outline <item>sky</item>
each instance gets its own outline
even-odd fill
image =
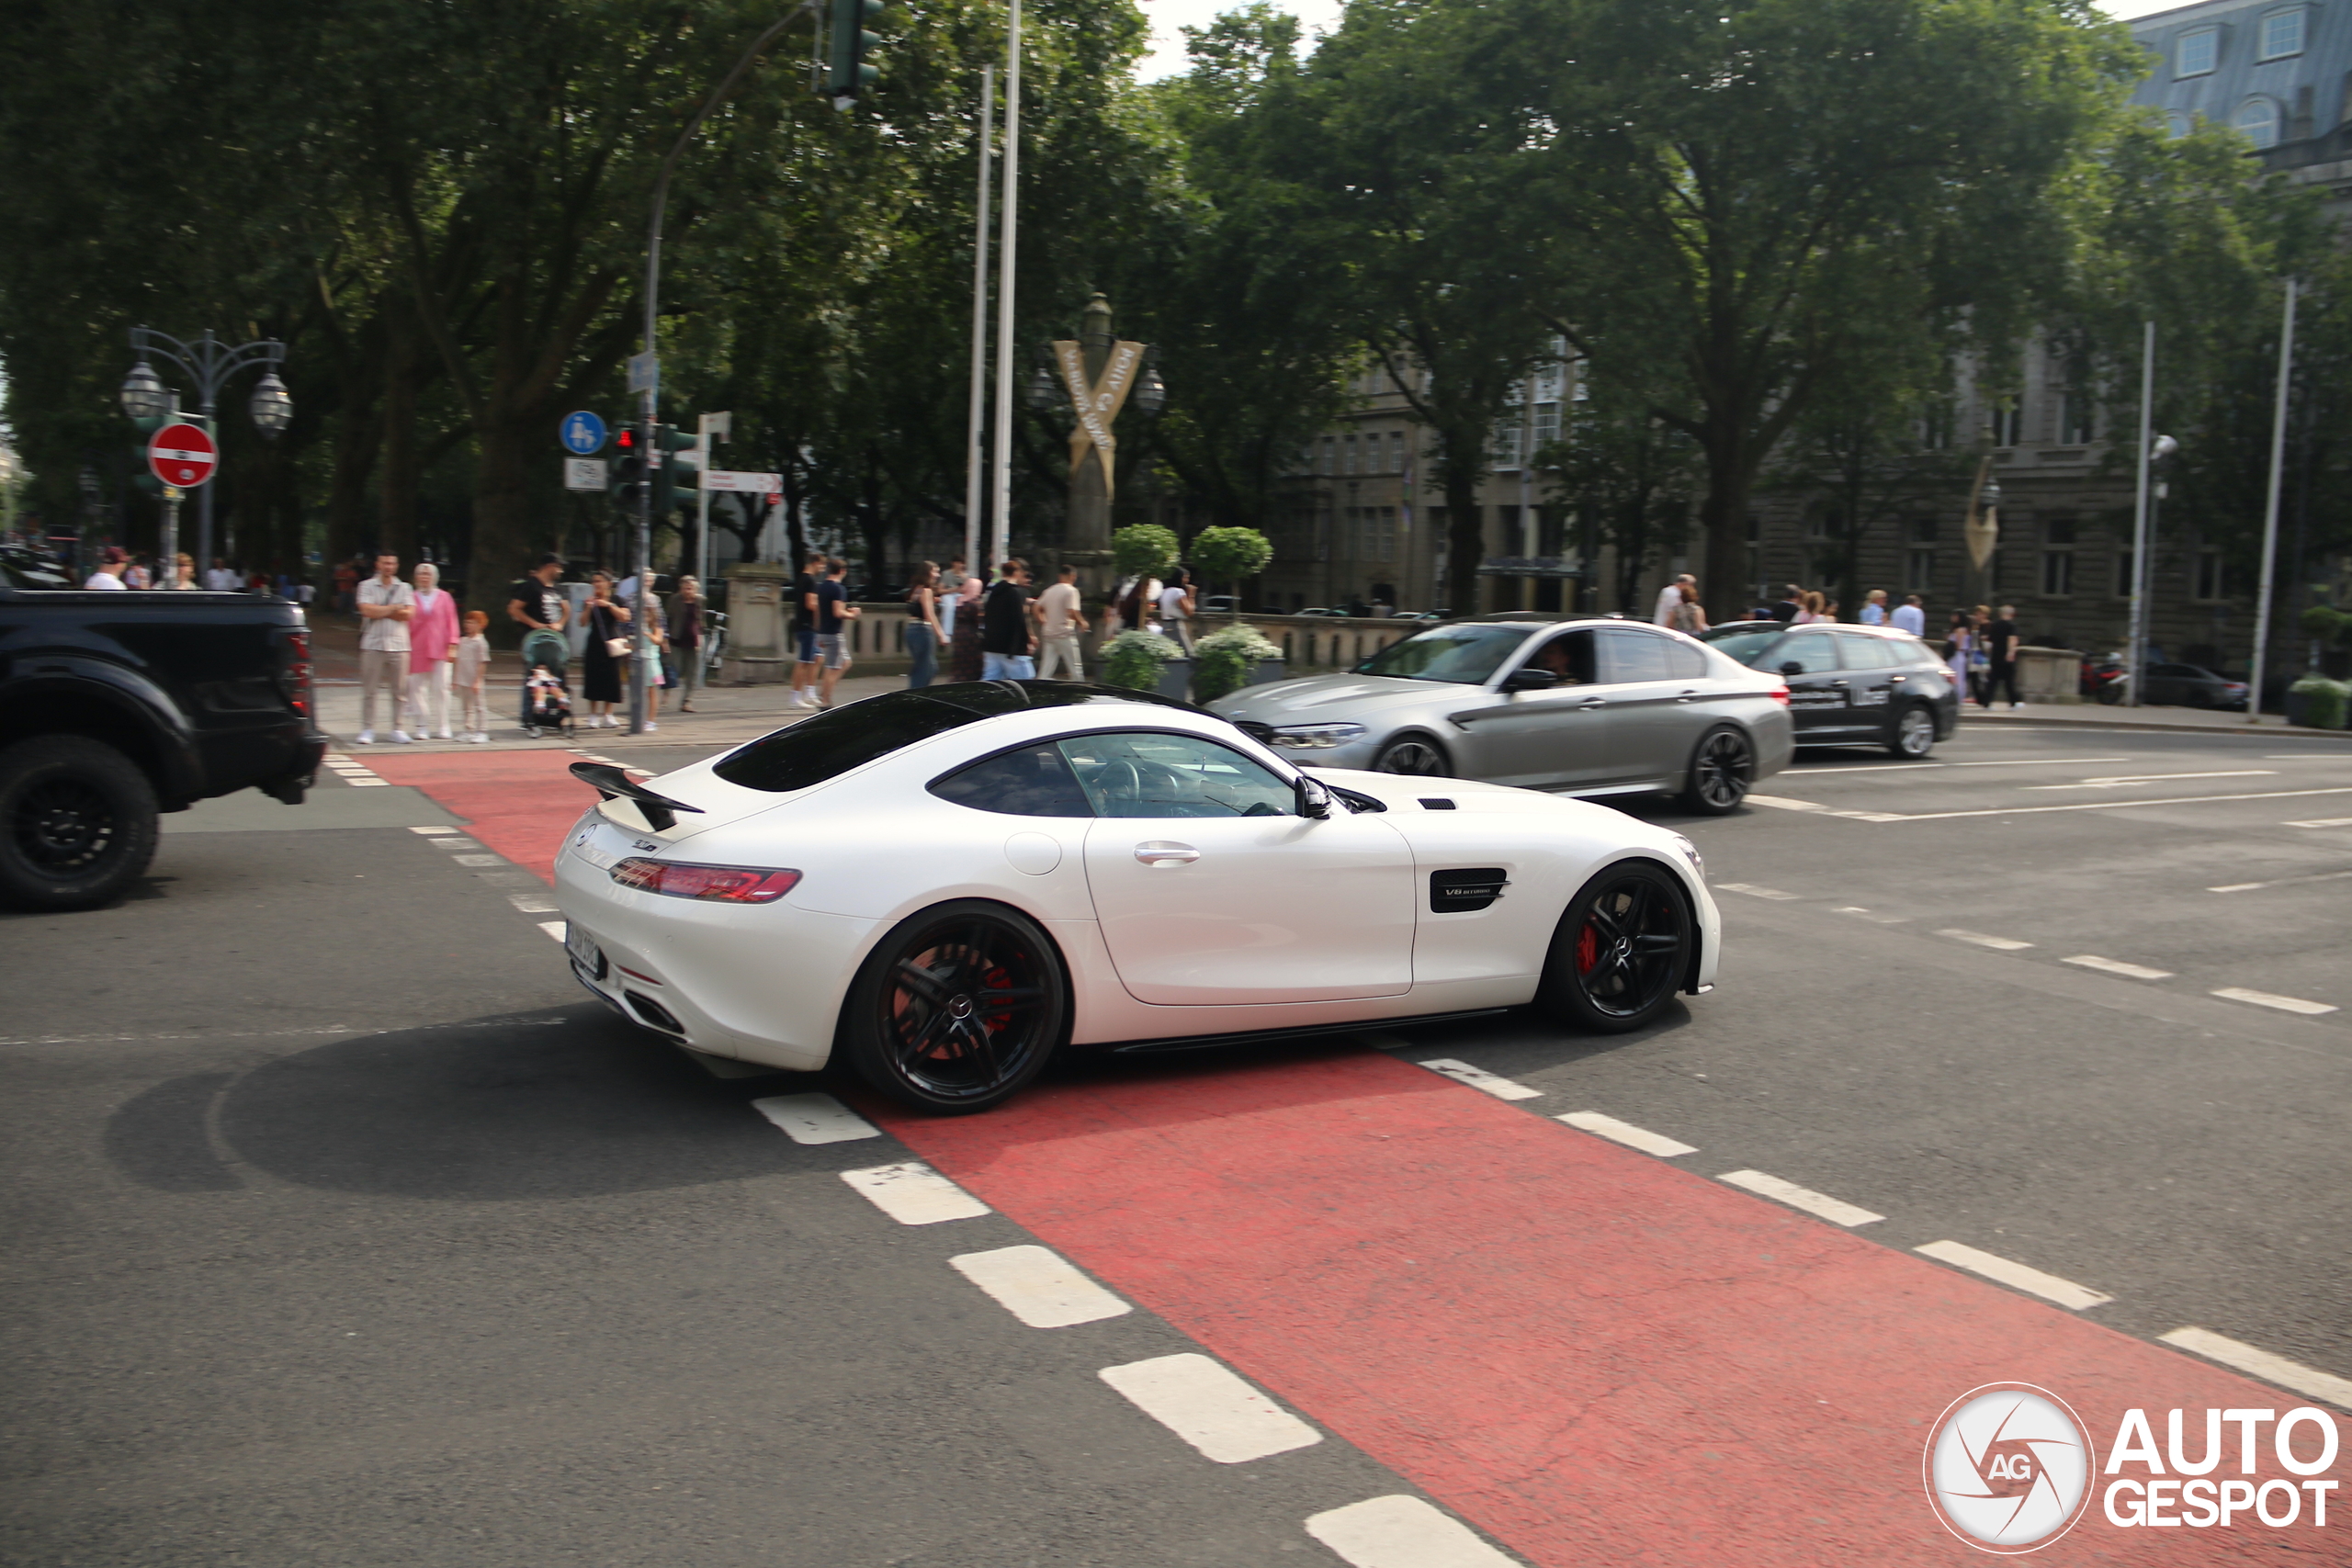
[[[1182,27],[1205,25],[1222,11],[1236,8],[1242,0],[1139,0],[1153,27],[1153,50],[1140,66],[1139,78],[1148,81],[1181,73],[1186,66]],[[1340,0],[1275,0],[1279,7],[1302,18],[1308,38],[1335,25],[1341,8]],[[2124,20],[2178,6],[2189,0],[2099,0],[2101,10]]]

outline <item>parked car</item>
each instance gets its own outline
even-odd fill
[[[275,596],[229,592],[30,592],[0,583],[0,897],[21,907],[54,910],[92,907],[115,897],[147,868],[156,847],[159,814],[252,786],[290,805],[301,803],[328,742],[314,722],[308,633],[300,608]]]
[[[2177,662],[2154,662],[2147,667],[2142,703],[2151,705],[2179,705],[2204,709],[2244,710],[2247,704],[2248,683],[2232,680],[2199,666]]]
[[[1293,612],[1295,615],[1325,617],[1346,618],[1348,614],[1343,610],[1328,607],[1308,607]]]
[[[1779,674],[1787,683],[1797,744],[1875,744],[1902,759],[1924,759],[1958,724],[1961,696],[1948,668],[1921,639],[1894,628],[1838,624],[1792,626],[1776,622],[1727,623],[1701,635],[1709,645],[1748,667]]]
[[[1526,620],[1482,619],[1436,625],[1387,646],[1349,671],[1248,687],[1211,705],[1305,766],[1483,780],[1587,795],[1665,792],[1702,813],[1736,809],[1753,784],[1784,767],[1793,744],[1786,682],[1745,667],[1679,633],[1615,619],[1554,617]]]

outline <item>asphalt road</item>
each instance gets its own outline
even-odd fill
[[[1023,1174],[1016,1156],[1095,1134],[973,1154],[989,1119],[803,1145],[752,1110],[752,1100],[842,1088],[789,1075],[725,1079],[605,1013],[565,974],[537,875],[449,828],[468,825],[428,792],[331,778],[302,808],[238,798],[174,818],[149,882],[118,908],[69,917],[0,916],[14,983],[0,1052],[6,1249],[0,1562],[51,1564],[1248,1564],[1339,1562],[1303,1522],[1374,1497],[1423,1496],[1529,1562],[1628,1560],[1546,1547],[1498,1503],[1250,1345],[1286,1292],[1332,1309],[1317,1353],[1343,1373],[1349,1322],[1399,1311],[1436,1334],[1484,1279],[1395,1302],[1322,1276],[1208,1303],[1098,1237],[1051,1179],[1136,1181],[1138,1211],[1163,1189],[1147,1145],[1109,1173]],[[1955,1272],[1951,1310],[2095,1322],[2129,1337],[2132,1367],[2190,1359],[2156,1337],[2195,1325],[2335,1378],[2350,1378],[2352,975],[2340,957],[2352,878],[2352,747],[2262,738],[2006,729],[1964,733],[1922,768],[1844,751],[1808,752],[1738,817],[1699,822],[1651,807],[1702,843],[1728,926],[1720,987],[1638,1036],[1566,1039],[1516,1016],[1235,1058],[1057,1065],[1041,1107],[1123,1107],[1121,1126],[1211,1127],[1250,1079],[1308,1106],[1342,1077],[1444,1056],[1537,1090],[1522,1110],[1601,1113],[1693,1147],[1673,1163],[1702,1178],[1759,1171],[1880,1215],[1819,1242],[1851,1258],[1954,1240],[2111,1299],[2074,1311]],[[1240,1462],[1212,1462],[1113,1389],[1102,1370],[1207,1349],[1295,1406],[1320,1440]],[[1084,1260],[1134,1310],[1049,1330],[1023,1324],[948,1262],[1043,1239]],[[934,1226],[899,1224],[839,1177],[918,1156],[966,1179],[1000,1211]],[[1661,1168],[1664,1188],[1805,1246],[1823,1223]],[[1431,1077],[1426,1105],[1509,1145],[1520,1113]],[[1964,1560],[1910,1499],[1922,1534],[1871,1562]],[[1693,1561],[1668,1509],[1650,1522],[1657,1562]],[[1446,1144],[1444,1180],[1478,1180],[1481,1144]],[[1803,1539],[1722,1561],[1823,1561]],[[1315,1195],[1306,1167],[1251,1202]],[[631,748],[627,761],[658,772],[693,750]],[[2213,996],[2232,987],[2333,1012]],[[1169,1213],[1227,1201],[1187,1187]]]

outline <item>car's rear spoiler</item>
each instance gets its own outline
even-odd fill
[[[621,766],[582,761],[571,764],[570,773],[596,789],[602,798],[626,797],[636,803],[650,826],[658,832],[674,826],[677,813],[704,814],[703,809],[651,791],[632,780]]]

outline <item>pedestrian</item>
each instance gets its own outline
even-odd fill
[[[178,553],[174,558],[175,569],[168,588],[175,591],[200,591],[193,558],[186,553]]]
[[[817,641],[818,590],[824,577],[825,557],[813,551],[805,558],[801,572],[794,579],[792,635],[795,642],[796,663],[787,706],[810,707],[818,705],[819,665]]]
[[[981,636],[979,601],[984,585],[979,573],[967,573],[956,596],[954,627],[950,637],[948,666],[949,678],[956,682],[970,682],[979,681],[986,662]]]
[[[141,591],[149,589],[153,583],[153,577],[147,563],[148,558],[143,555],[133,556],[123,575],[124,587],[129,590]]]
[[[361,575],[352,561],[338,563],[333,578],[338,609],[346,614],[356,611],[356,590]],[[220,571],[227,572],[225,562],[219,563]],[[233,573],[228,575],[233,580]]]
[[[1969,669],[1970,691],[1979,707],[1988,707],[1986,690],[1989,665],[1987,631],[1992,618],[1989,609],[1981,604],[1971,612],[1970,624],[1972,633]]]
[[[108,546],[104,548],[98,564],[83,585],[85,591],[124,591],[127,586],[123,579],[129,565],[127,554],[120,547]]]
[[[1688,572],[1677,576],[1660,591],[1654,608],[1653,624],[1663,626],[1676,626],[1675,617],[1684,604],[1697,604],[1695,577]],[[1686,588],[1690,592],[1686,595],[1683,592]]]
[[[361,711],[356,744],[374,744],[374,719],[379,694],[383,696],[394,742],[410,743],[411,736],[401,728],[400,711],[408,671],[411,646],[409,625],[414,609],[414,591],[397,578],[398,556],[386,552],[375,558],[375,574],[356,588],[357,611],[363,624],[360,649]]]
[[[1796,590],[1792,588],[1792,592],[1799,594],[1798,606],[1789,622],[1794,625],[1815,624],[1827,619],[1826,600],[1819,592]]]
[[[690,574],[679,577],[677,591],[670,614],[669,644],[681,691],[680,714],[695,712],[692,699],[700,683],[703,672],[700,650],[703,645],[706,610],[698,578]]]
[[[1146,574],[1126,580],[1120,587],[1104,615],[1103,634],[1107,639],[1121,630],[1145,630],[1155,615],[1161,585],[1159,580]]]
[[[1905,603],[1891,612],[1888,622],[1896,628],[1917,637],[1924,637],[1926,620],[1923,601],[1920,595],[1914,593],[1906,596]]]
[[[668,641],[665,610],[658,591],[660,579],[656,578],[653,590],[644,592],[638,608],[635,647],[645,687],[645,730],[657,729],[662,694],[666,681],[664,662]]]
[[[1695,580],[1685,575],[1673,585],[1678,602],[1669,609],[1667,620],[1663,624],[1673,629],[1694,637],[1709,629],[1709,623],[1696,592]]]
[[[590,600],[583,613],[588,635],[583,653],[582,696],[591,710],[586,728],[616,728],[612,707],[622,700],[622,662],[633,652],[635,645],[629,635],[632,613],[614,596],[614,580],[604,570],[592,573]]]
[[[1035,603],[1041,634],[1037,674],[1040,679],[1063,678],[1073,681],[1084,681],[1080,639],[1086,626],[1074,565],[1063,564],[1057,570],[1056,582],[1045,590]]]
[[[1188,570],[1180,566],[1173,569],[1172,577],[1158,595],[1158,616],[1161,634],[1178,642],[1188,657],[1193,649],[1189,625],[1197,608]]]
[[[452,739],[449,724],[448,704],[454,660],[461,634],[459,616],[453,595],[438,588],[437,566],[423,561],[413,571],[413,607],[408,628],[411,649],[406,673],[402,728],[420,738]]]
[[[453,665],[452,682],[460,700],[462,714],[462,740],[472,743],[487,743],[486,676],[492,652],[485,633],[490,620],[485,611],[468,611],[464,617],[465,636],[459,639]]]
[[[831,709],[839,681],[852,661],[847,647],[847,625],[861,616],[860,607],[850,601],[845,582],[846,562],[838,557],[822,560],[824,573],[814,596],[816,650],[822,668],[814,706]]]
[[[1871,589],[1868,593],[1860,615],[1860,624],[1867,626],[1880,626],[1885,624],[1887,619],[1887,592],[1882,589]]]
[[[904,595],[909,607],[903,637],[910,658],[909,690],[918,690],[928,687],[936,678],[939,656],[944,637],[938,613],[940,570],[933,562],[926,561],[918,564]]]
[[[2022,641],[2014,620],[2015,607],[2005,604],[2000,607],[2000,616],[1984,628],[1986,660],[1986,688],[1983,705],[1989,709],[2003,688],[2007,690],[2010,706],[2013,710],[2020,705],[2016,677],[2016,659]]]
[[[569,620],[569,603],[556,584],[565,567],[560,557],[551,553],[540,555],[530,573],[514,584],[510,592],[507,609],[510,619],[526,627],[519,652],[526,676],[535,665],[544,664],[560,673],[568,662],[569,648],[562,632]],[[518,722],[523,729],[536,734],[538,727],[533,723],[531,699],[527,689],[524,692]]]
[[[1958,699],[1963,703],[1969,700],[1970,685],[1970,666],[1974,645],[1974,636],[1970,615],[1964,611],[1953,611],[1951,615],[1947,637],[1940,649],[1950,670]]]
[[[234,592],[238,575],[229,568],[224,557],[215,556],[204,578],[204,586],[209,592]]]
[[[953,644],[956,616],[968,574],[965,557],[952,557],[933,588],[944,645]]]
[[[985,658],[982,680],[1035,680],[1035,668],[1032,656],[1035,648],[1028,596],[1022,590],[1029,580],[1025,562],[1016,558],[1002,562],[1001,577],[988,591],[982,608],[982,637]]]
[[[1784,598],[1770,607],[1770,616],[1772,620],[1784,624],[1794,624],[1804,610],[1805,591],[1798,584],[1787,584]]]

